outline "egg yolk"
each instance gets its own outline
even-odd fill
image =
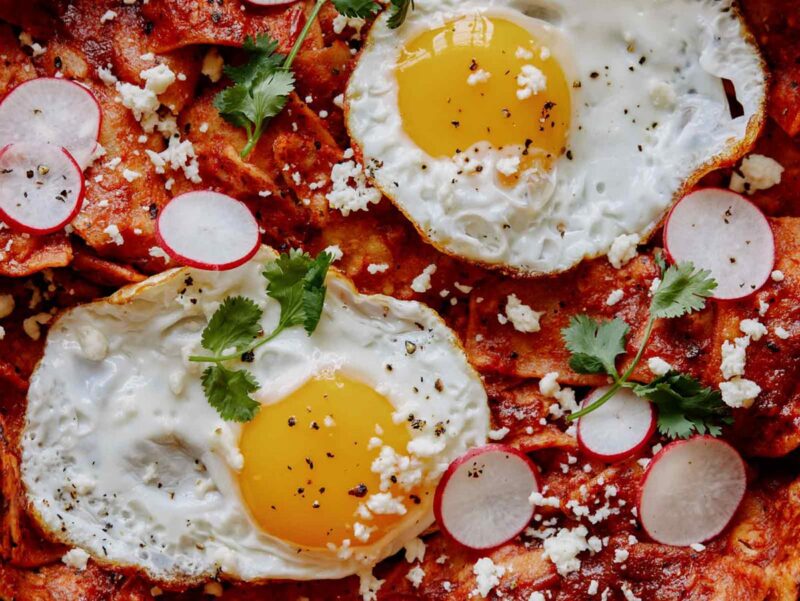
[[[347,538],[354,547],[376,541],[403,517],[397,514],[375,515],[366,520],[355,516],[357,509],[372,494],[380,492],[380,475],[371,471],[371,465],[381,449],[370,441],[374,436],[403,456],[410,438],[407,423],[395,424],[392,419],[393,407],[387,399],[368,386],[337,375],[334,379],[312,379],[280,402],[263,406],[255,418],[243,427],[239,447],[244,459],[244,466],[238,477],[242,495],[252,516],[264,531],[281,539],[307,548],[325,548],[330,542],[338,546]],[[401,499],[407,508],[420,501],[414,490],[406,491],[393,484],[387,492]],[[357,521],[374,530],[366,542],[355,539],[353,527]]]
[[[399,106],[404,130],[419,147],[433,157],[451,156],[464,151],[477,142],[487,141],[495,148],[518,144],[527,150],[531,145],[548,155],[558,156],[564,151],[570,118],[570,88],[560,65],[548,48],[541,45],[528,30],[513,22],[501,18],[471,15],[454,20],[439,28],[427,31],[413,39],[401,49],[396,72]]]

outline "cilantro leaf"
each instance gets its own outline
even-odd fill
[[[309,335],[314,331],[320,319],[326,292],[324,281],[333,256],[324,251],[313,260],[310,255],[298,249],[293,249],[281,255],[277,259],[266,266],[263,275],[268,281],[267,294],[281,304],[281,315],[277,331],[297,325],[302,325]]]
[[[214,314],[202,334],[201,342],[203,347],[217,354],[221,353],[231,347],[243,352],[258,335],[260,331],[260,319],[263,311],[250,299],[240,296],[226,298]]]
[[[391,0],[391,14],[387,23],[390,29],[395,29],[401,26],[405,20],[409,11],[409,7],[412,11],[414,8],[414,0]]]
[[[331,0],[337,11],[344,16],[354,18],[367,18],[377,12],[381,9],[381,5],[373,0]]]
[[[230,370],[218,364],[206,368],[202,375],[202,385],[209,404],[216,409],[222,418],[227,421],[245,422],[253,419],[260,408],[260,404],[249,396],[260,387],[251,373],[245,370]]]
[[[288,99],[288,95],[294,90],[294,76],[291,71],[281,68],[286,57],[276,52],[278,43],[264,34],[254,39],[247,37],[243,49],[249,52],[249,60],[241,66],[227,67],[225,72],[235,84],[223,90],[216,95],[213,104],[223,118],[234,125],[246,129],[248,136],[248,140],[241,154],[245,158],[255,146],[260,138],[266,121],[279,113],[284,107]]]
[[[260,34],[256,38],[246,37],[243,46],[243,50],[249,53],[248,61],[238,66],[225,65],[224,72],[233,82],[248,87],[254,82],[280,69],[286,57],[277,52],[278,42],[274,40],[267,34]]]
[[[670,372],[646,384],[636,384],[632,390],[639,396],[647,398],[658,406],[658,427],[660,432],[671,438],[687,438],[695,432],[717,436],[721,433],[721,425],[731,423],[730,410],[724,403],[718,390],[704,386],[693,377],[675,372]]]
[[[695,269],[691,261],[670,266],[663,274],[662,281],[654,293],[650,309],[651,315],[656,318],[672,318],[679,317],[691,312],[702,310],[705,306],[706,300],[717,286],[716,282],[710,276],[710,272],[700,269]]]
[[[589,374],[604,373],[617,377],[617,372],[615,363],[617,356],[625,352],[625,341],[629,328],[625,322],[618,318],[608,321],[597,321],[586,315],[578,315],[571,318],[570,325],[562,330],[562,334],[566,347],[572,354],[569,363],[570,367],[578,373]]]

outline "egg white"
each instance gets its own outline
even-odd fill
[[[431,495],[412,507],[392,532],[349,557],[334,550],[301,550],[260,530],[245,509],[234,475],[244,461],[237,447],[240,425],[222,420],[204,397],[199,377],[204,365],[188,362],[186,357],[201,351],[200,333],[224,297],[240,294],[252,298],[264,309],[263,328],[269,332],[278,321],[280,306],[266,295],[262,268],[276,253],[264,247],[253,260],[234,270],[219,273],[190,269],[171,270],[100,301],[66,311],[51,328],[43,359],[31,379],[21,461],[22,478],[35,516],[54,537],[90,552],[98,561],[141,569],[155,581],[192,583],[218,575],[241,580],[338,578],[357,572],[395,552],[432,523]],[[336,371],[369,385],[387,397],[396,409],[395,418],[403,421],[410,412],[429,423],[448,422],[445,435],[435,436],[431,427],[412,431],[408,451],[420,459],[429,482],[435,482],[449,462],[468,448],[485,441],[490,423],[485,391],[454,336],[434,311],[415,302],[358,294],[344,277],[331,271],[323,317],[310,338],[302,328],[292,328],[257,350],[254,362],[246,364],[262,385],[262,403],[276,402],[312,377]]]
[[[483,264],[529,274],[564,271],[585,258],[606,254],[617,237],[635,233],[643,242],[660,222],[669,206],[706,171],[746,152],[763,124],[766,84],[765,67],[753,41],[730,0],[592,0],[419,0],[401,29],[389,29],[385,12],[371,29],[346,91],[348,129],[374,183],[404,212],[426,238],[443,251]],[[571,128],[567,142],[569,153],[559,157],[549,179],[532,187],[522,181],[512,189],[500,185],[495,167],[503,152],[483,152],[483,171],[459,173],[464,166],[450,158],[431,158],[402,129],[394,69],[402,46],[425,30],[436,28],[461,15],[477,13],[511,19],[547,44],[573,83]],[[745,114],[732,119],[721,80],[731,79]]]

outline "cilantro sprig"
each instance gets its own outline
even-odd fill
[[[691,376],[671,371],[647,384],[636,384],[628,381],[641,359],[657,320],[675,318],[701,310],[717,285],[707,270],[695,269],[692,263],[681,263],[667,267],[660,255],[656,259],[662,273],[661,281],[652,296],[648,319],[638,351],[628,368],[620,376],[615,362],[625,351],[629,327],[623,320],[617,318],[605,321],[596,320],[586,315],[577,315],[572,318],[568,327],[562,330],[562,336],[571,355],[569,365],[575,372],[585,374],[606,374],[614,380],[608,391],[594,402],[569,416],[567,420],[574,420],[599,408],[623,387],[629,388],[636,394],[653,402],[659,409],[658,427],[660,432],[672,438],[686,438],[694,432],[716,435],[720,434],[720,423],[729,423],[728,409],[722,401],[719,391],[703,386]]]
[[[282,111],[295,87],[295,78],[291,68],[322,7],[329,0],[317,0],[306,20],[305,24],[288,55],[284,56],[277,51],[278,43],[267,34],[258,35],[254,38],[246,37],[243,48],[248,54],[248,61],[241,66],[225,66],[225,72],[234,84],[219,92],[214,99],[214,105],[222,117],[235,126],[246,129],[247,141],[240,154],[244,159],[252,152],[259,140],[269,119],[276,116]],[[381,10],[383,6],[374,0],[330,0],[339,13],[349,18],[368,18]],[[391,0],[390,16],[388,22],[390,28],[398,28],[407,17],[409,8],[413,8],[413,0]]]
[[[201,343],[212,355],[193,355],[188,358],[192,362],[212,363],[202,373],[202,384],[207,400],[226,421],[244,422],[253,419],[261,405],[250,396],[261,386],[249,370],[227,368],[224,363],[235,360],[252,361],[256,349],[274,339],[287,328],[302,325],[309,335],[314,332],[320,320],[326,293],[325,278],[333,257],[325,251],[314,258],[300,250],[292,249],[266,266],[262,275],[267,279],[267,295],[279,302],[281,311],[278,323],[267,336],[262,331],[260,321],[264,312],[253,300],[240,296],[227,297],[211,318],[201,336]]]

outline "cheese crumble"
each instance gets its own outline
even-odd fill
[[[734,171],[730,183],[730,189],[740,193],[744,192],[749,193],[770,188],[780,183],[784,169],[778,162],[771,158],[760,154],[752,154],[742,160],[740,168]]]
[[[410,286],[412,290],[418,293],[426,293],[431,287],[431,276],[436,273],[437,267],[435,264],[431,264],[424,268],[422,273],[415,277]]]
[[[524,100],[546,89],[547,81],[545,75],[538,68],[533,65],[523,65],[521,71],[516,80],[519,88],[516,93],[518,100]]]
[[[472,590],[473,595],[478,594],[485,599],[493,589],[498,586],[502,577],[506,571],[506,567],[497,565],[487,556],[478,560],[473,567],[473,573],[476,577],[476,588]]]
[[[617,237],[613,242],[608,254],[608,260],[614,268],[619,269],[625,265],[637,255],[637,247],[639,240],[639,236],[635,234],[626,234]]]
[[[366,211],[370,204],[377,204],[381,199],[381,192],[370,186],[367,181],[366,176],[361,165],[352,160],[348,160],[332,166],[331,175],[332,189],[326,196],[330,207],[339,210],[344,217],[355,211]]]
[[[534,333],[541,331],[540,318],[545,312],[534,311],[530,306],[523,303],[514,293],[508,295],[505,310],[505,316],[508,322],[512,324],[515,330],[524,333]]]

